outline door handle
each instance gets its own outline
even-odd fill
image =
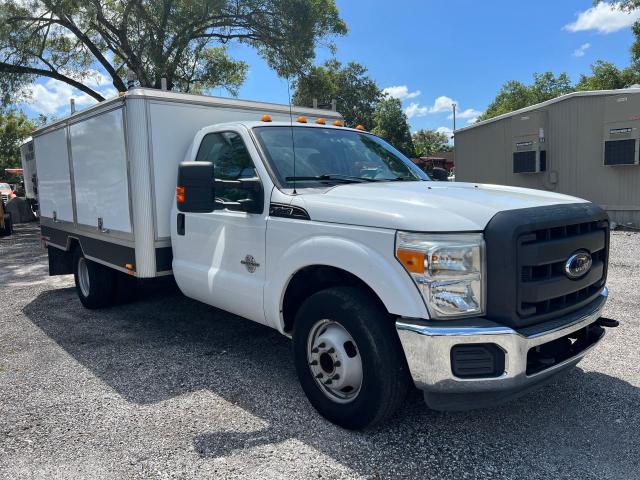
[[[180,235],[184,236],[185,234],[185,214],[183,213],[178,213],[177,216],[177,234]]]

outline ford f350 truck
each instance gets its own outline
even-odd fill
[[[86,308],[106,307],[137,281],[172,274],[184,295],[268,326],[293,339],[293,362],[304,391],[312,405],[329,420],[347,428],[362,429],[388,418],[399,406],[410,387],[420,388],[430,408],[446,410],[489,406],[514,397],[577,364],[603,338],[604,328],[615,324],[601,316],[607,296],[609,225],[606,213],[594,204],[567,195],[503,186],[433,181],[391,145],[360,128],[345,128],[337,112],[143,89],[135,89],[35,131],[33,137],[38,176],[42,238],[48,250],[50,275],[74,273],[78,298]]]

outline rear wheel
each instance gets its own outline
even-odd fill
[[[85,258],[80,248],[77,248],[74,253],[74,275],[77,294],[84,307],[91,309],[103,308],[109,306],[113,303],[115,278],[112,271],[108,268]]]
[[[295,365],[301,385],[312,405],[327,419],[345,428],[352,429],[362,429],[383,421],[392,415],[404,400],[410,384],[408,369],[392,318],[372,295],[360,289],[351,287],[335,287],[318,292],[307,299],[300,308],[296,317],[293,336]]]

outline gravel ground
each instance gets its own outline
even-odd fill
[[[612,236],[610,281],[611,298],[605,314],[622,323],[571,373],[512,403],[492,409],[460,413],[439,413],[428,410],[415,393],[394,420],[370,432],[354,433],[340,429],[321,418],[308,403],[296,379],[288,340],[270,329],[186,299],[174,290],[152,290],[141,301],[96,312],[83,309],[74,291],[72,277],[47,277],[46,256],[38,244],[36,226],[18,226],[13,237],[0,239],[0,478],[375,478],[640,479],[640,355],[637,342],[640,337],[640,234],[616,232]]]

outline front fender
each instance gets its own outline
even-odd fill
[[[384,239],[371,234],[367,239],[373,241],[371,246],[353,239],[334,235],[315,235],[300,239],[282,249],[275,248],[267,254],[268,271],[264,294],[266,323],[284,333],[284,322],[282,314],[283,299],[290,280],[301,269],[315,265],[330,266],[344,270],[356,276],[368,285],[378,296],[390,313],[394,315],[417,318],[429,318],[423,299],[410,277],[393,255],[394,241],[394,233],[386,231]],[[286,238],[269,238],[268,245],[282,245]],[[384,253],[379,252],[381,245]]]

